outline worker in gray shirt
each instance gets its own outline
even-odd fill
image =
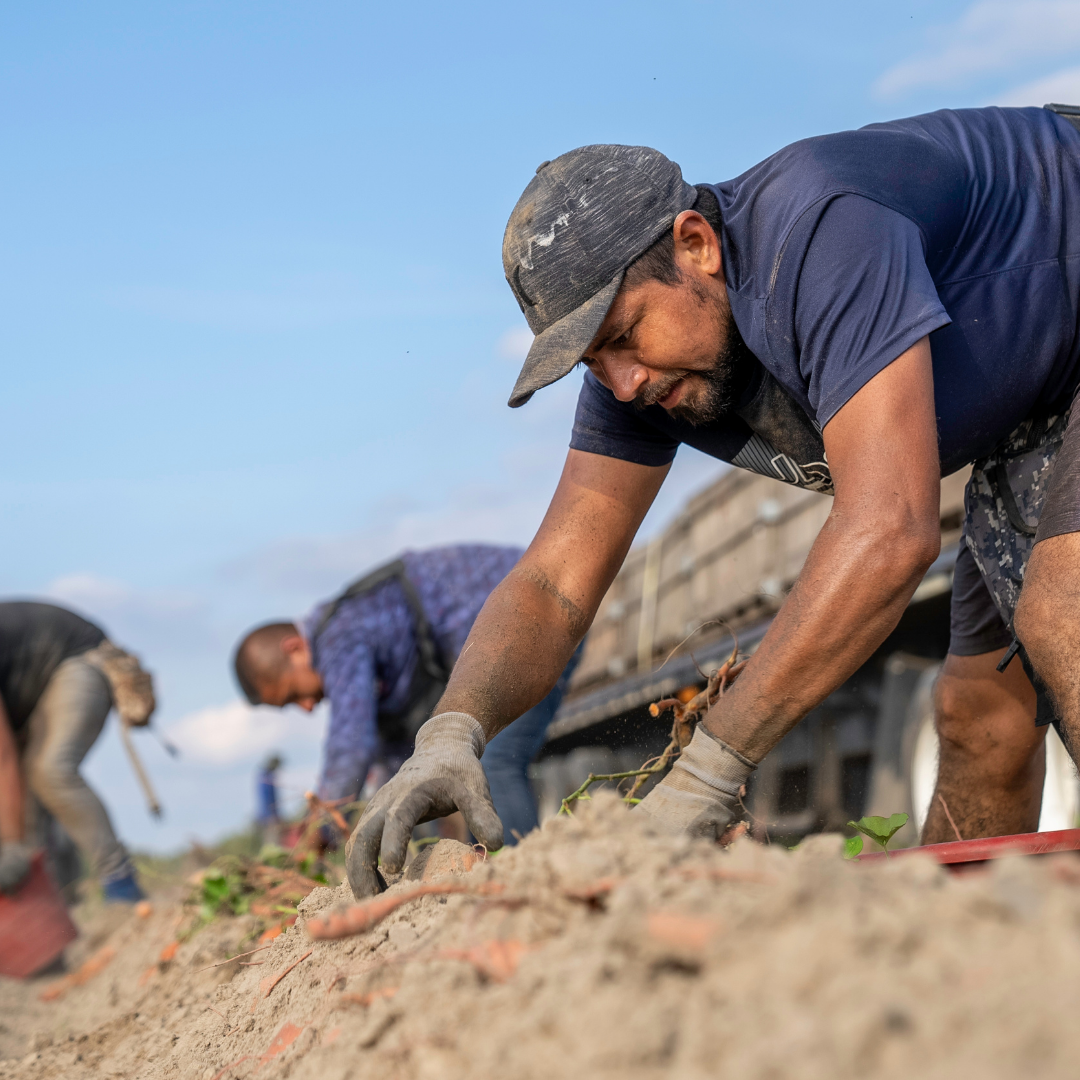
[[[105,807],[80,774],[78,767],[102,731],[108,712],[115,705],[122,722],[137,726],[147,723],[155,706],[151,679],[134,657],[110,643],[100,628],[64,608],[42,602],[0,602],[0,892],[14,893],[30,873],[32,856],[43,831],[44,816],[37,811],[38,805],[55,818],[78,847],[93,873],[100,879],[106,901],[133,902],[143,897],[126,850],[117,838]]]

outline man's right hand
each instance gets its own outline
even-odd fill
[[[487,780],[479,760],[485,747],[485,738],[479,722],[467,713],[451,712],[438,715],[426,722],[417,733],[414,753],[394,776],[373,797],[346,846],[346,869],[351,888],[358,899],[377,894],[383,886],[377,870],[380,854],[385,868],[393,874],[401,870],[414,826],[460,810],[473,836],[491,851],[503,845],[503,829],[493,805]]]
[[[0,847],[0,892],[12,894],[19,888],[30,874],[33,849],[22,841],[3,841]]]

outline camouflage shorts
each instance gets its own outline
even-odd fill
[[[1049,418],[1024,421],[992,454],[976,462],[965,492],[965,511],[964,538],[1004,624],[1012,632],[1014,615],[1027,563],[1036,538],[1036,531],[1049,487],[1055,461],[1064,439],[1070,412]]]

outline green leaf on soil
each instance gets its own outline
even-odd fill
[[[901,828],[908,823],[909,817],[906,813],[896,813],[887,818],[879,816],[866,816],[856,821],[848,821],[848,826],[853,828],[874,840],[882,849],[887,850],[888,843]]]
[[[863,849],[863,840],[862,836],[857,834],[855,837],[845,838],[844,858],[849,859],[853,859],[859,855]]]

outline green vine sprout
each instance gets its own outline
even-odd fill
[[[562,800],[559,814],[571,814],[570,804],[577,800],[590,800],[591,796],[586,793],[591,785],[598,782],[616,782],[631,778],[644,778],[662,771],[667,766],[667,750],[664,755],[657,759],[655,765],[641,769],[609,774],[598,774],[590,773],[580,787]],[[623,796],[623,802],[633,805],[638,803],[642,800],[630,794]]]
[[[895,834],[909,822],[909,816],[905,813],[896,813],[887,818],[879,816],[866,816],[856,821],[850,821],[846,824],[857,831],[855,836],[845,840],[845,858],[853,859],[863,852],[863,834],[874,840],[889,857],[888,845]]]

